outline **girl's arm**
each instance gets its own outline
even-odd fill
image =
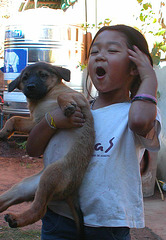
[[[157,110],[156,106],[154,103],[147,101],[136,101],[132,102],[131,107],[129,113],[129,126],[132,131],[133,131],[137,134],[142,136],[146,136],[154,126]],[[138,90],[137,95],[146,94],[156,97],[157,89],[157,80],[155,72],[152,67],[150,63],[149,58],[136,47],[133,47],[135,51],[129,50],[129,58],[136,64],[138,72],[141,78],[141,84]]]
[[[28,138],[27,143],[26,149],[29,156],[37,157],[43,154],[46,147],[49,141],[56,132],[56,129],[51,128],[44,117],[31,131]],[[55,110],[51,112],[51,114],[56,124],[56,128],[70,128],[79,127],[83,126],[83,125],[85,121],[81,112],[80,108],[77,107],[76,112],[70,116],[72,117],[66,117],[60,108],[58,108]]]

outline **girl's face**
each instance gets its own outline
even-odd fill
[[[132,76],[131,77],[130,62],[128,52],[127,41],[124,35],[117,31],[105,30],[99,34],[95,40],[91,49],[90,54],[88,68],[90,76],[94,85],[99,92],[100,93],[106,93],[115,91],[116,93],[118,92],[124,96],[128,95],[129,89],[129,83],[131,82]]]

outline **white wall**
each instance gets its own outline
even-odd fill
[[[157,174],[158,178],[163,180],[166,181],[166,63],[165,66],[161,67],[162,68],[157,67],[156,69],[156,73],[158,80],[158,90],[160,98],[159,96],[158,100],[158,106],[160,110],[161,114],[162,121],[161,140],[161,148],[158,154],[158,161]]]

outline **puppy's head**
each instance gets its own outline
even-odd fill
[[[33,64],[26,67],[16,79],[10,83],[8,87],[8,91],[10,92],[17,88],[23,92],[28,99],[37,100],[38,100],[44,97],[50,89],[51,89],[55,86],[60,84],[62,80],[63,79],[69,82],[70,80],[70,70],[69,70],[65,68],[55,66],[48,63],[43,62],[40,62]]]

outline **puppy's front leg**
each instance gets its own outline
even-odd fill
[[[0,139],[5,139],[9,137],[15,132],[25,133],[29,133],[31,129],[32,129],[35,124],[34,123],[31,119],[30,117],[26,117],[14,116],[7,120],[7,121],[4,126],[0,132]]]
[[[43,171],[42,171],[37,174],[30,177],[24,179],[19,183],[15,185],[10,189],[1,195],[0,196],[0,212],[2,212],[6,210],[9,207],[13,205],[21,203],[25,201],[31,201],[34,199],[35,193],[39,183],[40,179],[40,177]]]

